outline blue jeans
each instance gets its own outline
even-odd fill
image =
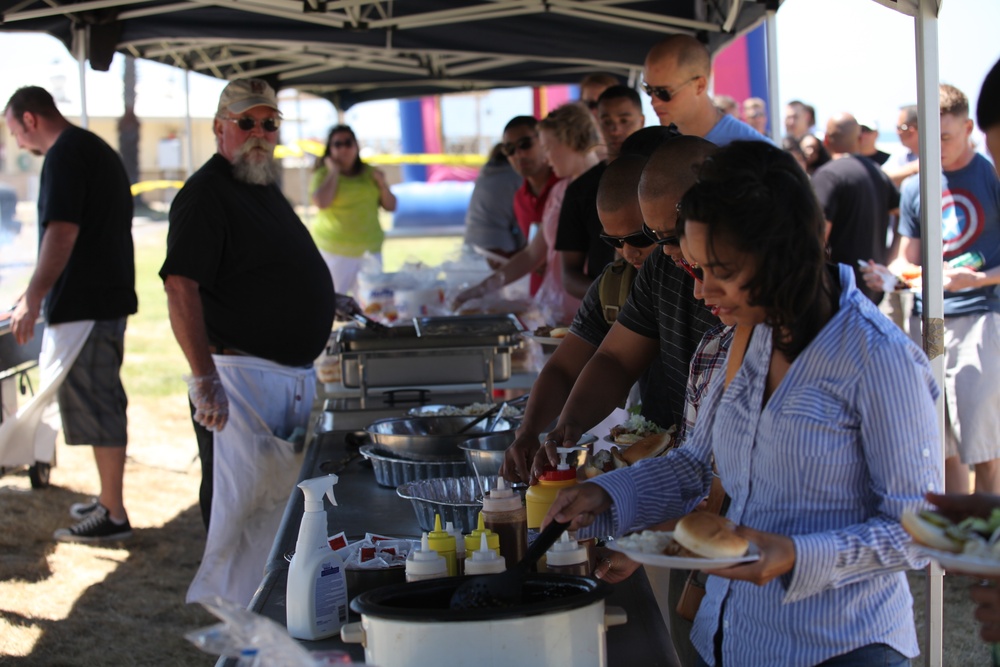
[[[911,667],[909,659],[885,644],[871,644],[825,661],[816,667]],[[707,663],[698,656],[698,667],[708,667]]]

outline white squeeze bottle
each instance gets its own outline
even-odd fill
[[[289,634],[297,639],[316,640],[336,635],[347,620],[348,595],[343,561],[328,545],[327,517],[323,502],[324,493],[336,507],[333,488],[338,481],[337,475],[331,475],[305,480],[298,484],[305,496],[304,511],[294,553],[288,570],[286,592],[286,617]]]

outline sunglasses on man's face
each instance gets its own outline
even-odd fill
[[[518,150],[525,151],[531,150],[534,145],[535,141],[534,137],[526,136],[519,139],[515,142],[502,144],[501,151],[506,157],[512,157]]]
[[[661,236],[661,233],[654,230],[644,223],[643,224],[643,234],[658,246],[680,246],[680,242],[678,237],[674,235],[665,235]]]
[[[589,110],[593,111],[598,108],[598,100],[582,100]]]
[[[352,139],[344,139],[346,140],[335,141],[330,142],[330,147],[334,149],[347,148],[353,147],[355,145],[355,141]]]
[[[222,119],[236,124],[239,129],[245,132],[251,132],[259,123],[264,132],[274,132],[278,130],[281,123],[281,119],[272,117],[259,121],[251,117],[244,116],[240,118],[230,118]]]
[[[671,91],[668,87],[662,86],[652,86],[645,82],[643,82],[642,86],[644,90],[650,97],[654,97],[664,102],[670,102],[679,90],[701,77],[701,75],[697,75],[684,82]]]
[[[653,245],[655,241],[645,234],[642,231],[624,236],[614,236],[603,233],[599,233],[599,238],[612,247],[617,249],[621,249],[627,244],[636,248],[645,248]]]

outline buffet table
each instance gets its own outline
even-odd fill
[[[299,479],[306,479],[329,473],[336,473],[340,479],[334,491],[339,505],[328,510],[329,535],[344,531],[350,540],[370,532],[397,537],[417,537],[421,532],[410,502],[399,497],[393,489],[379,487],[367,462],[362,457],[352,457],[353,449],[346,441],[348,433],[343,431],[318,433],[307,449]],[[669,635],[644,571],[641,567],[627,580],[616,585],[606,604],[624,608],[628,616],[627,624],[607,628],[608,665],[624,667],[639,664],[646,666],[677,666]],[[285,592],[288,563],[285,556],[294,549],[303,508],[303,494],[296,488],[291,495],[269,556],[262,581],[250,605],[251,610],[285,626]],[[349,652],[355,661],[364,662],[364,650],[361,645],[342,643],[339,636],[320,641],[302,643],[310,650],[336,649]],[[219,665],[233,665],[235,661],[220,660]],[[350,621],[361,620],[352,611]]]

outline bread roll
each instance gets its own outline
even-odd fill
[[[735,525],[724,517],[708,512],[696,511],[681,518],[676,525],[673,537],[676,542],[694,554],[707,558],[732,558],[744,556],[749,548],[749,541],[735,533]]]

